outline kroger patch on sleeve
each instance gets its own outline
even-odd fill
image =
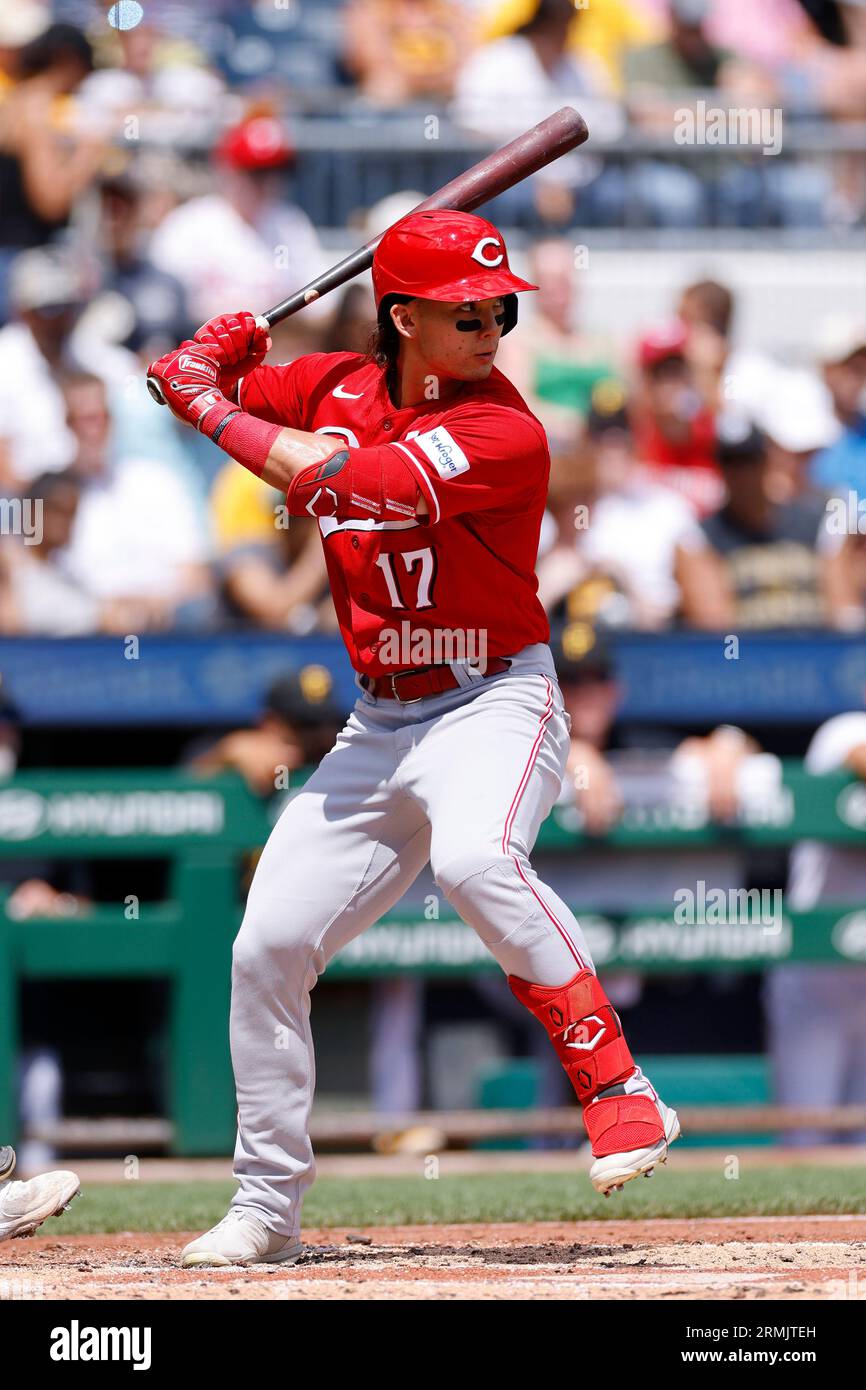
[[[463,451],[444,426],[438,426],[432,430],[418,435],[414,441],[429,459],[441,477],[446,480],[454,477],[469,469],[470,463]]]

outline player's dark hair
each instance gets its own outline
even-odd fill
[[[393,294],[385,297],[379,307],[376,327],[371,335],[367,348],[367,357],[386,372],[386,384],[389,390],[396,384],[396,373],[400,342],[400,336],[390,315],[390,309],[395,304],[411,302],[413,296]]]

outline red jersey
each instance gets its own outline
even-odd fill
[[[433,400],[397,410],[388,396],[384,371],[362,355],[347,352],[309,355],[283,366],[259,366],[240,382],[239,401],[244,411],[272,423],[338,437],[352,447],[391,446],[409,463],[430,511],[426,519],[393,520],[318,518],[339,626],[355,670],[371,676],[452,660],[476,661],[514,654],[526,645],[549,640],[549,623],[537,595],[535,566],[549,473],[549,453],[544,430],[513,386],[495,368],[485,382],[462,384],[446,403]]]

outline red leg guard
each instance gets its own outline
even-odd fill
[[[589,1103],[601,1090],[626,1080],[634,1070],[635,1064],[622,1033],[620,1021],[598,979],[591,971],[584,969],[565,985],[554,987],[539,986],[509,975],[508,982],[516,998],[538,1017],[549,1033],[557,1053],[582,1105]]]

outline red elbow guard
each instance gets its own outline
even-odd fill
[[[634,1061],[623,1036],[620,1021],[597,977],[590,970],[582,970],[567,984],[556,987],[539,986],[509,975],[508,982],[515,997],[531,1011],[546,1027],[561,1062],[582,1104],[589,1103],[598,1092],[627,1079],[634,1070]]]
[[[396,451],[386,445],[351,449],[341,446],[328,459],[307,468],[295,476],[288,490],[287,501],[290,514],[343,519],[368,516],[378,521],[415,519],[419,491],[418,486],[407,464]]]

